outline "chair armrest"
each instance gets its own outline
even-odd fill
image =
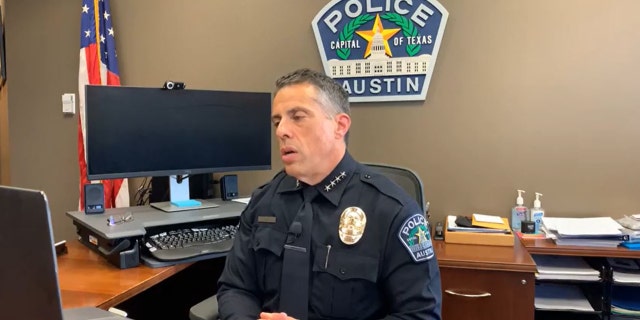
[[[217,297],[214,295],[204,300],[190,308],[189,317],[190,320],[218,320],[218,306]]]

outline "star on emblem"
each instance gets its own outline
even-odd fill
[[[379,14],[377,14],[372,28],[371,30],[363,31],[356,31],[357,34],[369,42],[364,54],[364,59],[371,55],[371,51],[373,43],[374,37],[376,34],[380,34],[382,36],[385,53],[387,56],[391,57],[392,55],[388,42],[388,40],[396,34],[401,28],[388,29],[384,29]]]
[[[426,234],[421,228],[417,231],[418,243],[421,243],[427,241]]]

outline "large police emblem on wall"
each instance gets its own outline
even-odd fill
[[[448,16],[446,9],[437,0],[333,0],[318,13],[312,23],[316,39],[326,74],[339,81],[349,93],[351,102],[378,101],[408,101],[425,99]]]

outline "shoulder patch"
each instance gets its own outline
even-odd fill
[[[422,214],[414,214],[405,220],[401,226],[398,235],[399,239],[406,248],[415,262],[430,260],[434,255],[434,251],[430,235],[425,218]]]

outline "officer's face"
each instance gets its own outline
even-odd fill
[[[296,84],[280,89],[274,99],[272,107],[272,121],[276,129],[276,135],[279,141],[281,158],[287,173],[303,182],[313,185],[319,182],[329,174],[341,159],[346,148],[344,141],[344,136],[348,130],[350,123],[350,117],[343,113],[333,116],[328,115],[317,96],[318,96],[316,88],[308,84]]]

